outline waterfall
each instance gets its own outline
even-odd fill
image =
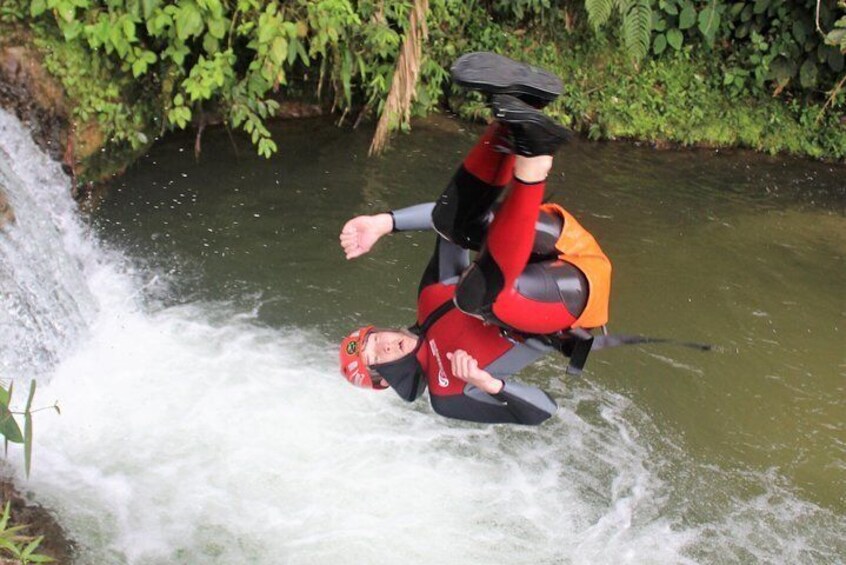
[[[2,331],[0,342],[0,379],[24,379],[39,375],[53,366],[65,351],[83,335],[97,308],[96,302],[90,290],[84,266],[95,249],[75,213],[75,204],[70,196],[70,183],[58,165],[39,150],[22,124],[7,112],[0,110],[0,191],[6,194],[10,207],[15,213],[15,220],[0,229],[0,327]]]
[[[761,486],[759,499],[720,494],[730,479],[720,469],[695,467],[629,399],[587,382],[568,388],[556,381],[549,387],[562,406],[558,416],[540,428],[474,425],[437,418],[423,401],[409,406],[389,393],[376,394],[350,387],[336,373],[334,344],[312,329],[267,327],[256,320],[256,313],[226,302],[149,305],[143,299],[149,285],[161,277],[137,268],[118,250],[110,250],[80,220],[65,175],[36,146],[16,119],[0,110],[0,189],[7,197],[17,219],[0,230],[0,379],[40,378],[36,405],[59,401],[63,414],[36,413],[32,478],[18,480],[56,515],[78,545],[81,564],[260,563],[689,563],[730,552],[728,559],[797,562],[810,555],[835,556],[839,546],[825,537],[839,519],[799,499],[770,477],[752,477]],[[698,498],[714,499],[705,518],[690,510]]]

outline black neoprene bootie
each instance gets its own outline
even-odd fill
[[[504,56],[489,52],[473,52],[460,56],[451,67],[452,80],[455,84],[491,95],[500,94],[510,94],[537,108],[542,108],[555,99],[561,93],[562,83],[557,77],[548,72],[533,66],[515,61]]]
[[[495,120],[508,125],[508,129],[512,152],[517,155],[529,157],[544,155],[553,155],[560,145],[567,141],[571,135],[570,131],[556,123],[550,118],[537,109],[511,95],[494,95],[491,105]]]

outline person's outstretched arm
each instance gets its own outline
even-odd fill
[[[357,216],[348,221],[341,230],[340,243],[348,260],[359,257],[369,252],[380,238],[394,232],[433,230],[431,214],[435,204],[431,202],[419,204],[385,213]],[[420,288],[436,283],[454,284],[462,272],[469,264],[469,253],[457,245],[439,236],[437,239],[434,254],[422,277]]]
[[[339,239],[347,259],[354,259],[369,252],[378,240],[385,235],[395,232],[404,231],[427,230],[433,229],[432,220],[432,211],[435,205],[433,202],[416,205],[380,214],[358,216],[351,219],[343,226]]]

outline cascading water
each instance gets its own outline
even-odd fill
[[[7,114],[0,114],[3,184],[19,219],[2,237],[4,283],[4,329],[3,363],[16,378],[30,371],[49,376],[38,397],[62,405],[62,415],[37,417],[33,478],[28,485],[54,510],[80,545],[83,563],[261,562],[346,563],[545,561],[554,562],[577,547],[581,555],[610,560],[630,546],[676,561],[689,533],[675,533],[656,510],[635,518],[633,509],[647,502],[658,483],[644,468],[644,449],[614,431],[627,407],[622,399],[608,398],[608,429],[593,430],[576,420],[567,428],[571,442],[592,445],[588,457],[573,459],[564,443],[550,446],[551,430],[510,430],[457,425],[431,416],[422,405],[411,411],[394,399],[353,391],[335,375],[333,345],[303,331],[266,329],[251,323],[251,312],[237,312],[225,304],[190,304],[156,310],[142,306],[143,275],[133,275],[125,259],[101,249],[76,218],[65,175],[32,144],[25,129]],[[616,477],[610,509],[603,508],[608,495],[599,476]],[[565,478],[574,472],[584,480],[578,485]]]
[[[0,181],[18,216],[0,235],[3,377],[39,376],[41,403],[60,402],[63,415],[37,414],[33,477],[23,485],[56,514],[78,544],[80,563],[627,563],[682,563],[718,559],[795,560],[837,554],[828,534],[839,522],[828,513],[796,498],[773,478],[753,501],[728,492],[718,497],[724,478],[718,469],[687,469],[685,456],[662,438],[647,416],[624,397],[588,384],[573,390],[551,380],[546,387],[563,405],[557,419],[539,428],[469,425],[434,417],[424,402],[408,406],[393,396],[350,389],[335,373],[333,344],[313,330],[268,327],[257,322],[255,311],[225,302],[192,302],[169,306],[144,303],[150,287],[165,278],[133,267],[120,253],[107,251],[78,221],[63,175],[34,145],[17,120],[0,111]]]
[[[0,325],[3,335],[0,345],[0,378],[14,379],[29,378],[55,363],[68,346],[76,341],[95,312],[95,300],[90,292],[80,265],[91,245],[84,245],[83,229],[75,220],[73,203],[67,196],[69,184],[58,165],[40,156],[26,132],[14,118],[5,112],[0,115],[0,189],[7,194],[17,219],[3,231],[0,240]]]

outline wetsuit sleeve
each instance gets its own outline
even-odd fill
[[[429,202],[416,205],[391,211],[390,213],[393,219],[393,232],[421,230],[429,230],[433,229],[432,216],[432,212],[435,206],[435,202]]]
[[[435,245],[435,250],[422,276],[418,292],[422,292],[423,289],[432,284],[456,284],[463,271],[470,265],[470,252],[438,235]]]
[[[483,423],[509,423],[529,425],[539,425],[555,414],[558,407],[554,400],[543,390],[513,381],[507,381],[499,394],[490,395],[471,385],[466,386],[463,394],[450,396],[431,395],[432,408],[442,416],[468,421]]]

